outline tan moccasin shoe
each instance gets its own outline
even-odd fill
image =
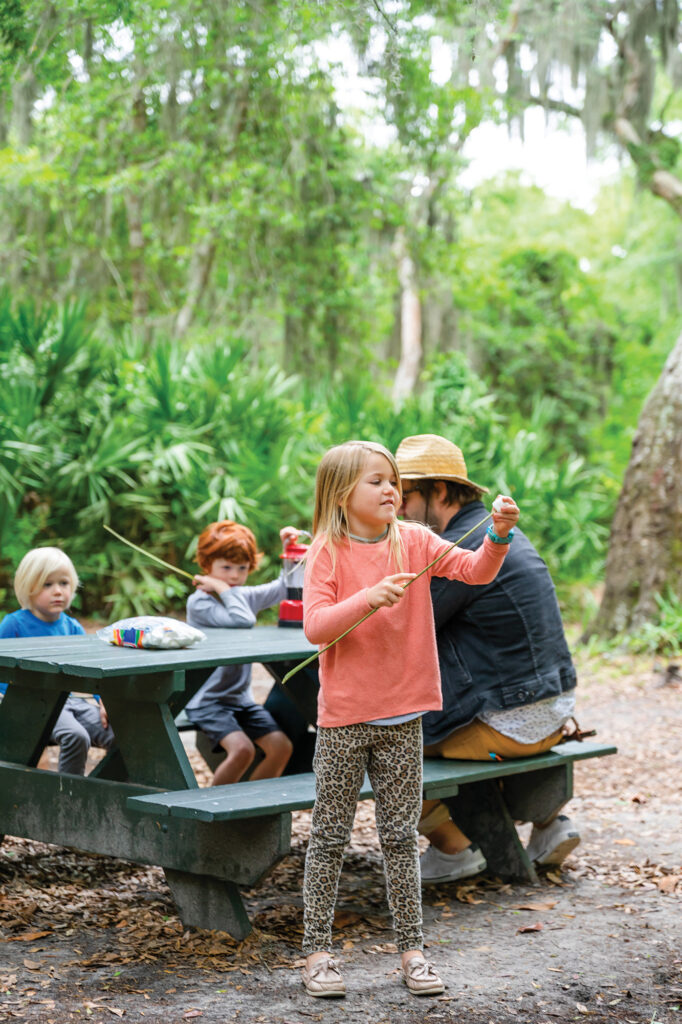
[[[432,964],[420,957],[414,956],[403,967],[403,979],[410,992],[416,995],[436,995],[444,992],[444,984]]]
[[[313,963],[310,968],[306,967],[302,972],[302,981],[308,995],[315,997],[344,997],[346,992],[345,984],[336,963],[330,958],[321,958]]]

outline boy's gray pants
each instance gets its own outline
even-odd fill
[[[87,756],[90,745],[109,749],[115,740],[111,727],[104,728],[101,723],[99,707],[84,698],[69,696],[54,728],[49,743],[60,745],[58,771],[72,774],[84,775]]]

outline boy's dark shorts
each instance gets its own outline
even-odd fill
[[[214,752],[221,750],[220,741],[231,732],[243,731],[250,739],[255,741],[263,736],[281,729],[271,714],[260,705],[255,703],[237,707],[227,706],[219,701],[209,701],[196,708],[186,709],[187,718],[210,738],[214,745]]]

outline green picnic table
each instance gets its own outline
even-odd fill
[[[140,651],[106,646],[95,637],[0,640],[0,677],[11,682],[0,709],[0,832],[163,867],[183,924],[224,930],[241,939],[251,928],[238,887],[255,885],[290,848],[292,811],[313,806],[316,784],[312,773],[199,789],[178,733],[176,717],[213,667],[228,663],[262,662],[276,680],[315,650],[299,630],[259,627],[252,630],[214,630],[199,647],[176,651]],[[488,762],[425,760],[423,788],[424,799],[445,799],[455,819],[482,848],[490,870],[504,878],[534,883],[538,877],[519,839],[514,821],[545,820],[573,796],[573,763],[616,753],[611,744],[570,742],[535,757]],[[37,770],[36,765],[69,690],[102,694],[119,745],[86,777]],[[310,725],[316,724],[317,673],[308,669],[294,676],[285,690]],[[367,777],[359,797],[373,796]]]
[[[245,934],[249,929],[238,886],[254,884],[290,849],[290,820],[281,814],[240,821],[201,822],[176,820],[161,824],[127,806],[128,798],[166,791],[197,789],[197,783],[174,720],[214,667],[231,663],[264,662],[276,679],[315,650],[299,630],[267,626],[250,629],[211,630],[206,640],[191,648],[176,650],[143,650],[114,647],[93,636],[0,639],[0,679],[10,683],[0,706],[0,836],[8,834],[163,867],[183,923]],[[70,691],[102,695],[118,744],[87,777],[37,770],[36,765]],[[297,682],[301,695],[301,706],[314,722],[314,699],[303,675]],[[296,685],[286,691],[295,699]]]

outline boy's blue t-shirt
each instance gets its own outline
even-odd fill
[[[11,638],[47,636],[65,636],[85,634],[85,631],[77,620],[62,612],[57,620],[51,622],[47,622],[37,617],[29,609],[21,609],[5,616],[0,623],[0,638]],[[5,693],[8,684],[0,682],[0,693]]]

